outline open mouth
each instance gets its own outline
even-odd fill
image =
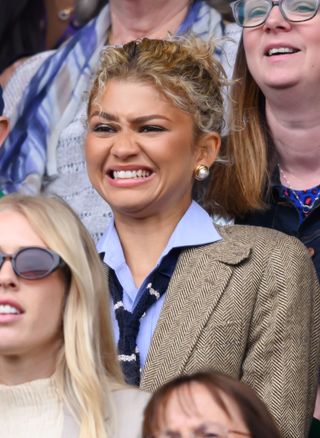
[[[0,305],[0,315],[18,315],[23,313],[21,310],[11,305],[7,304],[4,304]]]
[[[138,169],[136,170],[111,170],[108,172],[108,176],[115,180],[128,179],[141,179],[149,177],[153,172],[149,170],[143,169]]]
[[[289,54],[293,54],[299,52],[300,50],[294,48],[288,47],[276,47],[278,48],[274,48],[268,49],[265,53],[265,55],[270,57],[273,56],[284,55]]]

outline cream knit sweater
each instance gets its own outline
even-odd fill
[[[73,416],[64,409],[62,403],[59,399],[56,389],[54,376],[50,378],[38,380],[15,386],[0,385],[0,438],[75,438],[79,436],[79,427]],[[111,392],[116,413],[115,424],[116,432],[112,438],[141,438],[141,428],[144,408],[151,395],[136,388],[126,387]],[[104,421],[109,421],[107,416]]]
[[[58,397],[53,377],[50,378],[38,380],[15,386],[10,386],[0,385],[0,438],[59,438],[62,436],[63,420],[63,407]]]

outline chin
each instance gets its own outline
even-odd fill
[[[267,97],[269,89],[270,90],[290,90],[297,85],[298,85],[298,81],[295,79],[289,80],[291,79],[287,77],[285,78],[280,78],[278,77],[273,80],[270,80],[270,77],[260,88]]]
[[[125,206],[121,207],[120,206],[116,207],[111,206],[111,208],[115,216],[119,215],[118,216],[131,218],[136,219],[142,219],[146,217],[150,216],[150,210],[148,207],[144,206],[134,205],[131,206],[127,204]]]
[[[12,342],[5,342],[7,343],[2,343],[0,346],[0,356],[15,357],[20,355],[23,350],[19,344]]]
[[[154,193],[142,194],[138,192],[133,191],[130,193],[123,193],[119,192],[108,197],[103,197],[110,206],[114,214],[118,214],[122,216],[134,217],[138,216],[141,217],[145,216],[149,216],[151,211],[155,213],[159,208],[159,203]]]

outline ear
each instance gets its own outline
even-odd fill
[[[9,122],[7,118],[3,116],[0,116],[0,147],[6,138],[8,134],[9,130]]]
[[[218,132],[211,132],[207,133],[201,135],[198,140],[196,145],[197,151],[196,156],[195,167],[201,164],[206,165],[209,169],[216,159],[220,149],[221,143],[221,138]]]

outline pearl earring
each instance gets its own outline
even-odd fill
[[[202,181],[206,179],[209,175],[209,168],[205,165],[201,164],[197,166],[194,172],[194,178],[198,181]]]

